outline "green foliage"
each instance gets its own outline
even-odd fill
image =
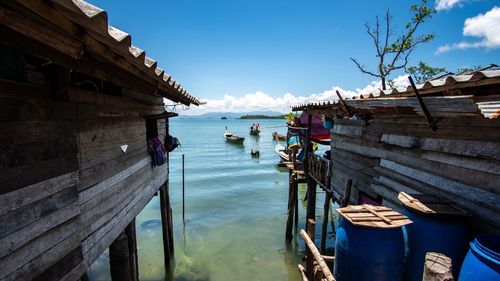
[[[476,71],[477,70],[484,68],[482,67],[484,66],[476,65],[476,66],[468,67],[469,66],[465,67],[464,67],[457,69],[456,73],[459,74],[467,73]]]
[[[420,83],[429,80],[434,77],[438,76],[438,75],[446,72],[446,68],[437,67],[433,67],[428,65],[421,61],[420,61],[418,65],[416,66],[411,66],[407,68],[408,73],[414,78],[416,82]]]
[[[294,120],[292,119],[296,118],[296,113],[292,112],[287,113],[285,116],[284,114],[284,119],[288,120],[286,121]]]
[[[391,25],[392,17],[388,9],[384,18],[385,22],[384,27],[381,27],[378,15],[374,26],[365,23],[367,33],[372,37],[376,50],[376,56],[379,60],[378,66],[376,71],[370,71],[363,65],[359,63],[355,58],[350,58],[362,72],[369,75],[382,79],[382,86],[385,91],[386,87],[386,79],[394,70],[406,69],[408,63],[409,57],[419,44],[424,44],[434,39],[436,35],[432,33],[426,34],[416,34],[420,25],[432,18],[436,10],[428,6],[427,0],[421,0],[420,4],[415,4],[411,5],[409,10],[411,17],[409,22],[404,25],[404,28],[396,38],[392,38],[394,34]]]
[[[240,119],[284,119],[287,117],[285,117],[286,115],[273,116],[261,115],[243,115],[245,116],[241,116]]]

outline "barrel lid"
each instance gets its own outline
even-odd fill
[[[407,208],[412,210],[418,213],[429,216],[465,216],[469,215],[466,212],[451,205],[452,203],[448,201],[443,200],[430,195],[418,194],[408,194],[404,192],[399,192],[398,198],[403,204]]]
[[[403,226],[413,222],[405,216],[399,213],[394,211],[390,208],[383,206],[374,206],[365,204],[363,205],[352,205],[342,208],[336,210],[346,219],[354,225],[361,226],[376,228],[395,228]]]

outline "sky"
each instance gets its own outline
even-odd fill
[[[381,0],[375,1],[333,0],[144,0],[86,0],[94,5],[107,11],[109,24],[132,35],[132,43],[142,49],[189,92],[207,103],[201,107],[192,106],[181,114],[191,115],[209,112],[244,112],[262,110],[288,112],[291,105],[312,101],[330,100],[336,98],[334,90],[339,90],[346,98],[380,89],[380,82],[374,77],[361,73],[349,58],[355,58],[368,67],[373,68],[377,62],[373,42],[366,32],[364,23],[373,24],[376,16],[383,17],[388,8],[393,18],[393,31],[396,36],[410,19],[409,6],[421,0],[407,1]],[[461,68],[493,63],[500,64],[500,0],[429,0],[428,5],[436,8],[437,13],[419,29],[418,34],[433,33],[438,37],[429,43],[419,46],[410,57],[409,65],[416,65],[421,60],[432,66],[444,67],[451,71]],[[395,85],[403,87],[407,84],[405,73],[400,70],[389,77],[396,80]]]

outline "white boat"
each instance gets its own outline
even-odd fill
[[[286,153],[286,148],[282,145],[278,143],[277,145],[276,143],[275,150],[276,154],[280,157],[280,160],[285,162],[289,161],[289,156],[287,152]]]

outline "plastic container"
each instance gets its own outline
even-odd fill
[[[383,228],[362,226],[354,224],[342,215],[339,220],[339,225],[337,229],[335,245],[335,252],[334,275],[337,281],[401,281],[403,276],[404,264],[404,240],[401,226],[397,227]]]
[[[403,212],[414,223],[404,226],[405,236],[407,251],[407,257],[405,269],[405,280],[412,281],[421,281],[425,259],[426,252],[436,252],[444,254],[452,259],[453,277],[457,278],[460,271],[460,267],[467,252],[468,244],[470,240],[469,233],[464,219],[433,216],[427,216],[408,209]]]
[[[474,280],[489,281],[496,281],[500,280],[500,235],[478,235],[474,241],[470,243],[470,249],[466,256],[462,265],[458,281],[470,281]]]

